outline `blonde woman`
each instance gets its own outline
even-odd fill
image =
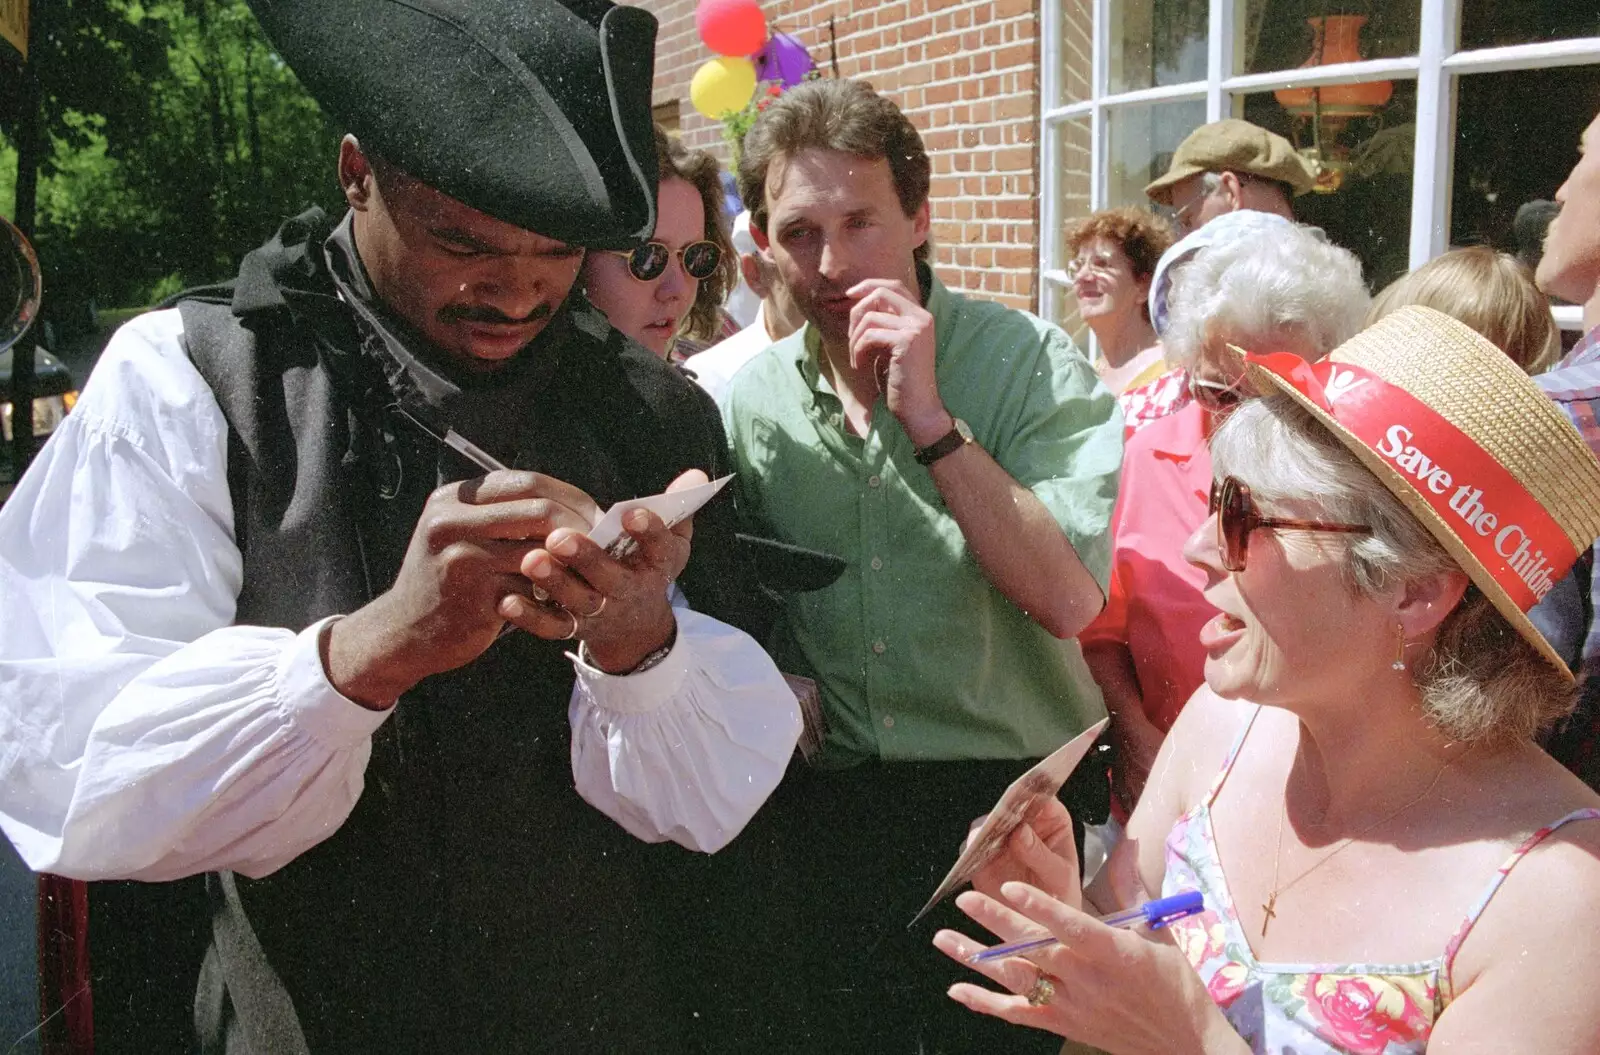
[[[1548,299],[1537,289],[1532,272],[1516,257],[1482,245],[1450,250],[1390,284],[1376,297],[1367,320],[1369,324],[1408,304],[1427,306],[1456,318],[1488,338],[1529,375],[1540,373],[1554,364],[1560,353],[1560,334],[1552,316]]]

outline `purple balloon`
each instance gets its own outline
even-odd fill
[[[815,65],[805,47],[794,36],[776,32],[771,34],[767,43],[753,58],[757,69],[758,81],[779,83],[785,88],[799,84]]]

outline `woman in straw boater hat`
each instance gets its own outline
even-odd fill
[[[960,906],[1005,941],[1049,929],[1060,944],[977,968],[1009,993],[960,984],[949,995],[973,1009],[1113,1052],[1600,1052],[1600,961],[1588,948],[1600,923],[1600,823],[1600,799],[1536,747],[1532,737],[1569,707],[1573,679],[1524,614],[1600,532],[1600,466],[1562,415],[1502,352],[1460,323],[1428,308],[1406,307],[1359,334],[1314,367],[1283,353],[1247,357],[1258,398],[1240,407],[1213,439],[1213,514],[1188,542],[1187,557],[1207,571],[1206,597],[1222,612],[1202,630],[1207,678],[1170,733],[1123,843],[1087,893],[1080,890],[1066,812],[1055,802],[1033,815]],[[1110,929],[1090,916],[1187,890],[1202,891],[1206,911],[1153,934]],[[984,946],[948,930],[935,943],[962,962]]]

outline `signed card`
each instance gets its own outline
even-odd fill
[[[937,903],[970,880],[997,855],[1013,831],[1025,818],[1036,802],[1045,797],[1056,795],[1078,765],[1089,752],[1108,722],[1108,717],[1090,727],[1037,764],[1009,786],[929,900],[911,922],[912,926]]]
[[[732,473],[721,478],[695,487],[647,497],[621,501],[611,506],[588,533],[588,537],[614,557],[619,559],[627,556],[634,547],[634,539],[623,530],[623,517],[634,509],[645,508],[655,513],[671,528],[691,516],[713,497],[734,477]]]

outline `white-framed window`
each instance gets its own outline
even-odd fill
[[[1298,218],[1326,228],[1333,240],[1359,254],[1374,289],[1457,244],[1486,244],[1517,252],[1517,212],[1527,202],[1550,199],[1576,160],[1579,136],[1600,108],[1600,3],[1595,0],[1042,0],[1039,313],[1083,337],[1065,268],[1065,227],[1095,209],[1145,203],[1144,184],[1164,172],[1177,143],[1201,123],[1237,116],[1272,129],[1320,155],[1342,178],[1336,191],[1304,195],[1295,203]],[[1331,113],[1335,86],[1366,85],[1353,117]],[[1579,309],[1556,309],[1564,328],[1579,327]]]

